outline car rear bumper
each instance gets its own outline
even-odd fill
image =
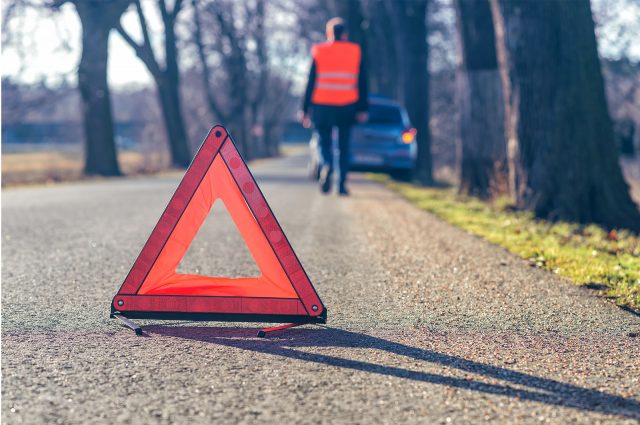
[[[359,149],[354,145],[351,152],[351,168],[355,170],[373,170],[396,169],[412,169],[415,162],[415,151],[408,146],[402,146],[391,149]]]
[[[401,145],[394,143],[385,143],[377,145],[368,145],[352,144],[350,147],[350,169],[357,171],[384,171],[392,169],[397,170],[409,170],[414,168],[416,156],[416,149],[415,144],[409,145]],[[318,144],[317,137],[314,136],[310,141],[310,160],[312,164],[318,164],[320,161],[320,150]]]
[[[371,172],[383,172],[411,170],[413,169],[413,164],[404,164],[390,165],[380,166],[357,164],[351,164],[349,168],[350,171]]]

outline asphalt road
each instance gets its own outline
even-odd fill
[[[108,317],[110,302],[177,184],[177,177],[137,178],[7,190],[2,195],[2,424],[173,423],[306,423],[310,424],[375,423],[637,423],[640,419],[640,336],[640,319],[550,273],[535,269],[502,250],[434,218],[377,185],[355,176],[350,199],[322,195],[305,177],[305,158],[301,155],[252,165],[266,197],[329,310],[328,327],[310,326],[285,331],[265,340],[255,338],[256,324],[142,322],[149,336],[140,338]],[[216,210],[192,245],[180,270],[227,276],[250,276],[256,269],[228,217]]]

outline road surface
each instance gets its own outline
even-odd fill
[[[305,156],[299,155],[252,165],[261,187],[329,311],[328,327],[308,326],[283,332],[265,340],[255,338],[257,324],[143,322],[149,336],[140,338],[108,317],[109,303],[178,183],[178,177],[147,177],[6,190],[2,195],[2,416],[3,424],[170,423],[294,423],[317,424],[370,423],[637,423],[640,418],[640,336],[640,318],[523,261],[420,210],[381,187],[355,176],[350,199],[322,195],[305,176]],[[185,271],[226,276],[250,276],[256,269],[225,212],[216,210],[192,245],[180,268]]]

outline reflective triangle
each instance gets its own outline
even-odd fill
[[[176,318],[182,313],[220,315],[223,320],[252,320],[251,315],[259,315],[261,320],[278,321],[276,316],[283,316],[282,321],[292,321],[290,316],[326,318],[325,308],[246,165],[224,128],[219,126],[212,129],[202,145],[112,303],[112,310],[129,317]],[[260,275],[256,277],[231,278],[177,273],[176,269],[217,199],[223,202],[244,240],[260,271]],[[233,319],[233,315],[247,316]]]

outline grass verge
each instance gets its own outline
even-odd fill
[[[565,277],[576,283],[597,290],[601,294],[614,300],[619,305],[640,311],[640,238],[624,230],[608,232],[595,225],[584,226],[563,222],[552,223],[534,218],[533,213],[508,210],[508,203],[504,200],[488,203],[475,198],[459,196],[454,189],[425,188],[406,183],[396,182],[383,175],[369,175],[372,179],[384,184],[422,209],[430,212],[444,220],[471,233],[503,247],[509,251],[529,261],[532,266],[543,268]]]
[[[18,152],[2,154],[2,188],[30,184],[46,184],[82,180],[87,178],[83,173],[83,154],[79,151],[51,151]],[[132,151],[124,151],[117,154],[121,170],[125,175],[148,174],[168,169],[167,163],[159,153],[143,153]]]

